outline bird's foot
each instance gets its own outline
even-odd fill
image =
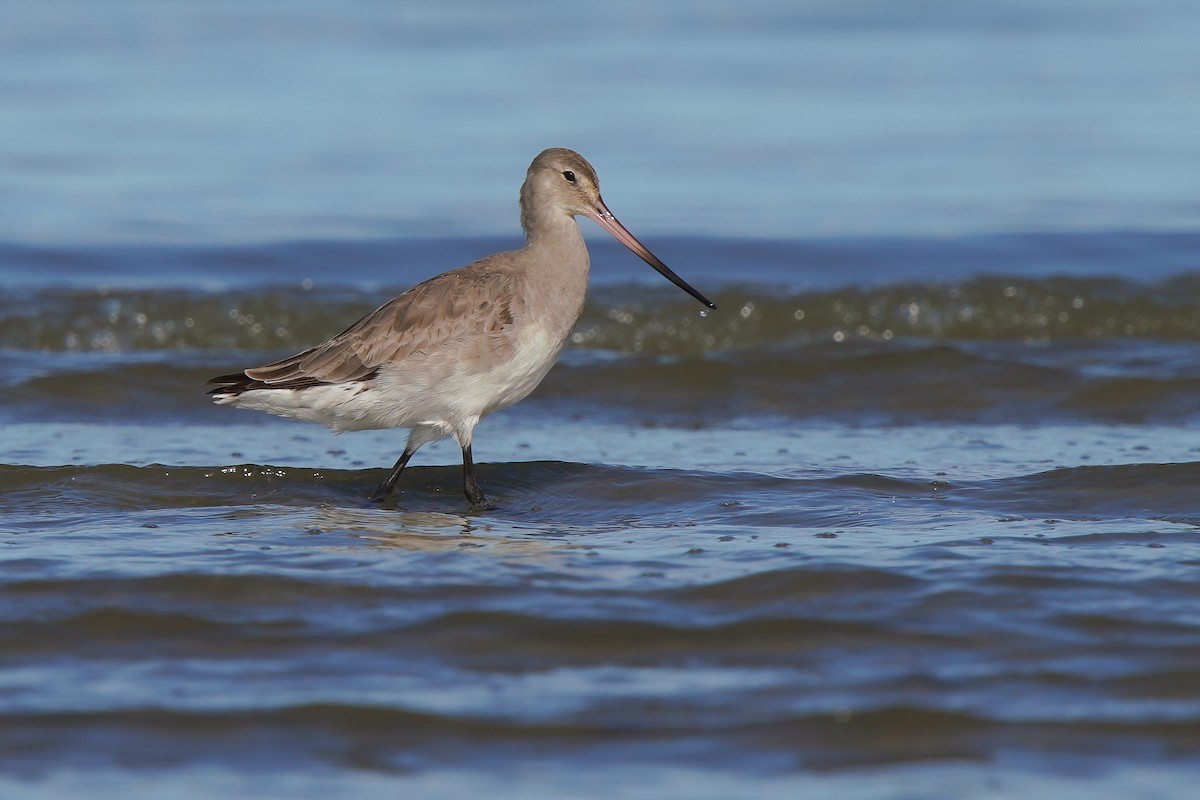
[[[465,494],[473,509],[484,510],[490,510],[495,508],[495,504],[484,495],[475,482],[472,480],[465,485]]]

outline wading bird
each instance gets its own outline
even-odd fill
[[[472,506],[489,507],[473,472],[472,435],[481,418],[523,400],[549,372],[583,310],[590,260],[575,216],[592,219],[653,268],[709,308],[716,306],[660,261],[617,220],[602,201],[596,171],[582,156],[568,149],[554,148],[541,152],[532,162],[520,191],[520,219],[527,243],[520,249],[498,253],[417,284],[318,346],[274,363],[210,379],[215,402],[320,423],[337,432],[405,427],[410,431],[404,451],[371,498],[380,501],[390,493],[413,454],[425,444],[453,436],[463,452],[463,489]]]

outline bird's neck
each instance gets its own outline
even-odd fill
[[[531,261],[548,271],[581,274],[585,281],[589,263],[587,249],[579,226],[574,217],[561,213],[542,215],[529,220],[523,220],[526,238],[525,249],[535,256]]]
[[[553,335],[564,341],[582,313],[588,281],[589,257],[580,229],[574,218],[565,214],[558,214],[557,219],[538,225],[526,227],[526,244],[524,250],[529,265],[525,272],[525,279],[533,297],[542,298],[547,302],[539,311],[542,323]]]

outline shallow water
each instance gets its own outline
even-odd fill
[[[475,438],[482,482],[499,507],[469,512],[458,488],[457,452],[443,443],[420,453],[396,498],[380,507],[365,500],[403,442],[395,431],[332,436],[312,427],[207,404],[204,378],[320,338],[379,301],[376,288],[256,285],[217,289],[26,287],[0,307],[5,382],[3,498],[3,707],[0,752],[23,797],[81,797],[97,779],[187,780],[195,797],[223,790],[295,798],[328,791],[376,797],[401,788],[433,797],[522,790],[546,796],[793,796],[796,791],[893,798],[892,782],[933,798],[1063,792],[1063,780],[1122,796],[1182,796],[1200,741],[1200,589],[1195,281],[983,276],[794,291],[757,283],[729,283],[715,293],[722,310],[701,318],[687,298],[653,284],[598,286],[563,362],[529,401],[484,422]]]
[[[1194,2],[820,3],[528,5],[540,23],[492,3],[181,3],[13,4],[0,31],[0,402],[0,798],[689,798],[1191,798],[1200,770],[1200,310],[1196,82],[1200,9]],[[590,302],[560,363],[531,398],[479,426],[474,453],[494,510],[467,509],[454,446],[424,448],[386,504],[366,500],[403,446],[399,431],[333,436],[317,428],[210,404],[204,380],[311,346],[415,281],[517,243],[515,192],[528,159],[549,145],[576,146],[598,166],[611,207],[659,256],[720,305],[709,315],[610,241],[594,239]]]

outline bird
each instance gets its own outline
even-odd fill
[[[209,379],[214,402],[325,425],[335,432],[398,428],[410,431],[403,452],[369,499],[386,500],[412,457],[422,446],[452,436],[462,451],[462,489],[470,505],[479,509],[493,508],[476,479],[472,452],[473,430],[490,413],[512,406],[530,394],[554,365],[583,310],[589,272],[589,256],[576,216],[590,218],[650,266],[711,310],[717,306],[659,260],[618,221],[602,200],[596,169],[576,151],[549,147],[532,160],[519,193],[520,221],[526,242],[518,249],[493,254],[415,285],[318,345],[282,360]]]

